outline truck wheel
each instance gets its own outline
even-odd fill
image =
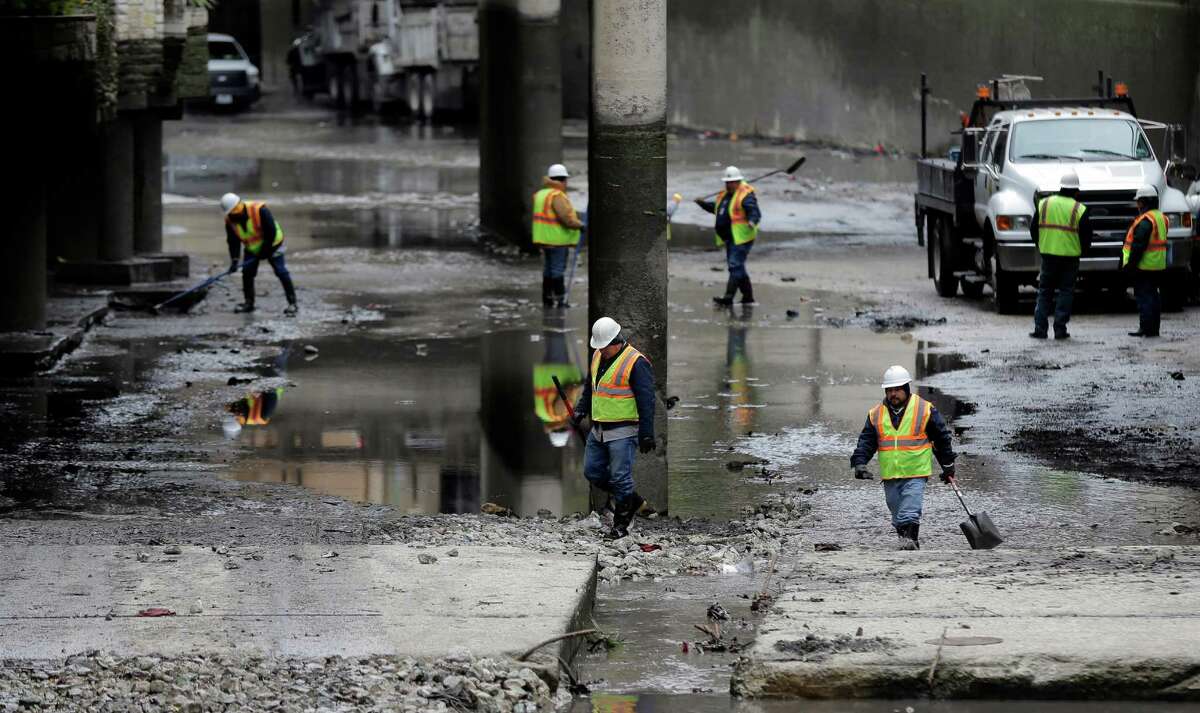
[[[1178,312],[1182,311],[1186,302],[1187,288],[1185,278],[1172,276],[1164,280],[1161,289],[1162,312]]]
[[[931,258],[932,272],[935,288],[939,296],[951,298],[957,294],[958,280],[954,274],[954,253],[952,241],[952,228],[948,220],[943,215],[931,220],[931,226],[934,230],[928,241]]]
[[[997,314],[1015,314],[1017,310],[1018,285],[1015,279],[1000,267],[997,260],[993,256],[992,261],[992,270],[991,281],[993,306]]]
[[[330,99],[334,106],[340,109],[345,107],[345,86],[342,68],[339,64],[330,64],[328,71],[328,91]]]
[[[436,88],[436,74],[431,72],[426,74],[422,78],[422,108],[424,119],[432,119],[435,110]]]
[[[984,289],[985,283],[981,281],[969,281],[964,279],[960,281],[961,290],[964,296],[973,299],[977,299],[981,297]]]

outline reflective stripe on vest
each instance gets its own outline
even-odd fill
[[[1142,214],[1136,219],[1127,232],[1122,249],[1122,255],[1121,266],[1127,265],[1131,256],[1134,238],[1134,232],[1137,225],[1144,220],[1149,220],[1152,227],[1150,240],[1139,261],[1137,269],[1147,271],[1158,271],[1165,270],[1167,266],[1167,235],[1168,225],[1166,217],[1160,210],[1154,209]]]
[[[564,192],[555,188],[543,188],[535,193],[533,197],[532,240],[535,245],[542,245],[558,247],[565,246],[574,246],[579,242],[580,230],[565,227],[559,221],[553,209],[553,201],[556,196],[566,197]]]
[[[1041,254],[1070,257],[1078,257],[1082,254],[1079,236],[1079,228],[1083,211],[1083,205],[1070,197],[1056,194],[1046,197],[1039,206],[1038,225],[1039,242],[1038,249]]]
[[[751,185],[743,181],[735,191],[728,209],[731,222],[731,229],[734,245],[741,245],[755,240],[758,232],[758,226],[750,224],[743,208],[743,202],[746,196],[756,191]],[[722,190],[716,199],[715,210],[719,211],[722,202],[728,191]],[[725,243],[718,234],[715,239],[719,248]]]
[[[646,358],[638,350],[627,344],[598,381],[597,374],[601,359],[601,350],[596,350],[593,354],[589,371],[592,388],[591,417],[594,422],[638,421],[638,413],[630,378],[634,365],[639,358]]]
[[[263,241],[261,215],[261,209],[265,206],[265,202],[246,202],[245,209],[249,217],[245,222],[235,222],[226,216],[226,221],[233,229],[238,238],[245,246],[247,252],[253,255],[258,255]],[[276,232],[272,246],[278,246],[283,242],[284,236],[281,225],[277,219],[275,220]]]
[[[913,393],[909,399],[898,427],[893,427],[887,406],[882,403],[869,411],[868,418],[876,428],[878,439],[878,455],[880,466],[880,476],[882,480],[932,476],[932,445],[927,436],[926,429],[931,413],[931,404]]]

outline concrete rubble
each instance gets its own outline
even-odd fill
[[[1200,551],[1190,547],[1118,547],[1051,551],[997,550],[986,552],[816,553],[799,556],[751,650],[737,665],[732,684],[734,694],[749,697],[866,698],[875,697],[1117,699],[1200,700],[1200,592],[1195,585],[1200,566]]]

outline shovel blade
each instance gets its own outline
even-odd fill
[[[978,534],[976,538],[974,548],[977,549],[992,549],[1004,542],[1003,538],[994,524],[986,512],[976,512],[971,518]]]
[[[960,523],[960,528],[967,540],[971,549],[980,549],[976,546],[980,536],[979,530],[972,520],[964,521]]]

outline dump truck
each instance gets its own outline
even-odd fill
[[[1138,213],[1133,194],[1144,184],[1156,186],[1168,224],[1168,269],[1163,283],[1164,309],[1180,309],[1186,292],[1193,245],[1192,215],[1183,192],[1167,184],[1169,176],[1192,181],[1196,171],[1175,154],[1187,155],[1183,127],[1139,119],[1126,86],[1101,75],[1096,95],[1079,98],[1033,98],[1028,84],[1040,78],[1007,76],[979,86],[970,113],[963,112],[957,143],[944,158],[928,158],[926,144],[928,83],[921,77],[922,157],[917,162],[918,187],[914,202],[918,243],[927,249],[928,273],[939,296],[981,297],[989,287],[994,310],[1003,314],[1017,311],[1020,286],[1036,284],[1041,258],[1029,230],[1040,199],[1058,190],[1061,176],[1074,171],[1081,181],[1078,199],[1088,207],[1093,233],[1092,247],[1081,258],[1079,277],[1081,289],[1125,288],[1128,279],[1119,268],[1124,236]],[[1146,130],[1164,131],[1165,165],[1161,164]]]
[[[394,102],[406,101],[413,115],[427,118],[433,115],[440,85],[466,90],[467,76],[478,64],[477,0],[319,0],[313,32],[295,41],[305,96],[325,92],[338,108],[369,102],[377,111]]]

